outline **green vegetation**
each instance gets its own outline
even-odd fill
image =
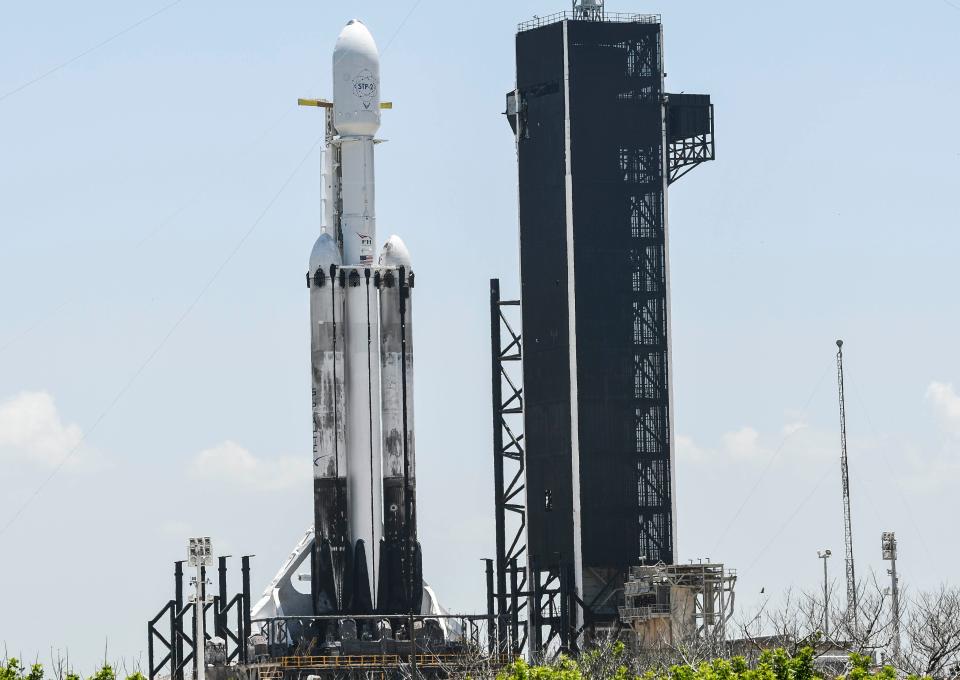
[[[663,672],[650,670],[642,673],[631,671],[623,643],[617,642],[585,653],[577,660],[561,655],[550,663],[532,666],[522,659],[518,659],[498,673],[497,680],[830,680],[817,671],[814,662],[815,656],[813,648],[805,647],[792,656],[782,649],[764,651],[752,666],[742,657],[714,660],[696,667],[688,665],[673,665]],[[851,653],[849,672],[836,680],[897,680],[897,674],[893,667],[872,668],[871,657]],[[908,680],[928,680],[909,675]]]
[[[496,680],[898,680],[898,675],[892,666],[874,667],[871,657],[858,654],[850,654],[848,672],[836,678],[828,677],[816,669],[814,649],[805,646],[792,655],[783,649],[763,651],[752,664],[743,657],[720,658],[694,666],[679,664],[670,666],[664,670],[638,670],[636,659],[631,658],[622,642],[612,642],[584,652],[577,660],[562,654],[552,661],[539,665],[531,665],[521,658],[503,668],[496,676]],[[42,664],[23,665],[16,657],[0,662],[0,680],[119,680],[115,670],[110,664],[105,664],[92,675],[84,677],[69,671],[61,671],[47,678]],[[123,680],[147,680],[137,670]],[[930,680],[929,676],[908,675],[904,680]],[[480,672],[477,677],[489,677]]]
[[[36,663],[27,668],[16,658],[10,658],[4,661],[0,661],[0,680],[45,680],[45,672],[42,664]],[[117,680],[117,676],[113,666],[105,664],[98,670],[84,680]],[[82,676],[69,671],[55,675],[47,680],[83,680]],[[126,676],[125,680],[147,680],[138,670],[137,671],[130,675]]]

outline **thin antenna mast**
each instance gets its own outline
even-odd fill
[[[847,617],[849,621],[855,622],[857,617],[857,597],[854,564],[848,464],[844,390],[842,340],[837,339],[836,344],[838,348],[837,357],[837,365],[841,437],[841,457],[844,529],[845,561],[846,573]]]

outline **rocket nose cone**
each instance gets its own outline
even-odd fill
[[[409,271],[412,266],[411,258],[408,250],[401,238],[396,235],[391,235],[381,249],[379,259],[379,264],[383,266],[403,266]]]
[[[375,41],[372,35],[365,25],[360,20],[354,19],[345,24],[338,37],[334,48],[335,60],[337,53],[348,51],[362,54],[377,61],[379,57]]]
[[[333,93],[334,125],[338,133],[345,136],[373,136],[380,125],[380,63],[375,41],[364,24],[355,20],[344,26],[337,39],[333,53]]]
[[[309,269],[312,274],[320,269],[328,273],[331,265],[341,266],[342,262],[342,258],[335,239],[327,232],[321,234],[315,243],[311,252],[309,262]]]

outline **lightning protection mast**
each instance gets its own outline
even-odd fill
[[[840,416],[842,487],[843,502],[846,581],[847,609],[847,619],[851,624],[855,625],[857,618],[857,597],[854,564],[848,464],[845,410],[842,341],[838,339],[836,343],[838,348],[837,355],[837,366]]]

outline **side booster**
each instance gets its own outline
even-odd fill
[[[327,108],[327,146],[325,156],[325,229],[312,248],[307,279],[310,290],[315,529],[312,577],[313,608],[316,614],[420,613],[423,586],[420,548],[416,535],[413,416],[412,293],[414,279],[409,254],[399,236],[390,236],[374,263],[374,245],[376,241],[374,147],[381,116],[379,58],[374,40],[365,26],[357,20],[349,22],[338,37],[333,56],[333,105]]]

